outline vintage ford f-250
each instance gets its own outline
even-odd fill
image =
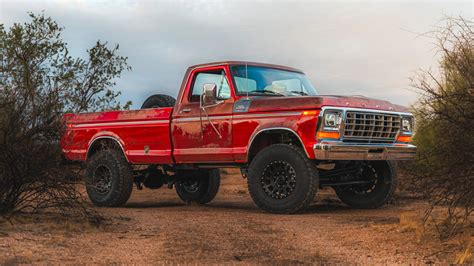
[[[412,134],[413,118],[406,108],[383,101],[363,97],[319,96],[302,71],[288,67],[257,63],[231,61],[205,64],[190,67],[185,74],[177,99],[161,94],[151,96],[144,103],[141,110],[72,114],[65,115],[67,129],[62,139],[62,148],[67,160],[86,162],[86,188],[91,201],[98,206],[121,206],[129,199],[134,182],[139,190],[144,186],[155,190],[165,184],[170,188],[175,186],[178,196],[187,202],[209,203],[217,194],[220,183],[219,167],[240,167],[243,176],[247,178],[250,195],[256,204],[264,210],[276,213],[292,213],[300,211],[313,202],[317,188],[331,186],[343,203],[356,208],[377,208],[388,201],[396,188],[396,176],[390,160],[413,159],[417,148],[410,144]]]

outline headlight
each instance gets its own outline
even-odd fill
[[[324,129],[328,129],[331,130],[339,129],[339,127],[342,122],[342,113],[341,111],[329,110],[325,112],[324,117]]]
[[[407,133],[411,133],[413,128],[413,122],[411,117],[403,117],[402,120],[402,132]]]

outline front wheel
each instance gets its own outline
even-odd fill
[[[218,169],[211,170],[201,170],[194,173],[192,177],[183,180],[176,183],[176,191],[181,200],[185,202],[196,202],[200,204],[205,204],[209,202],[214,199],[218,192],[220,184],[220,173]]]
[[[280,144],[275,144],[265,148],[259,152],[251,162],[248,171],[248,186],[251,197],[257,206],[266,211],[274,213],[284,213],[288,214],[297,212],[303,210],[313,202],[318,185],[318,172],[313,162],[309,160],[304,152],[301,148],[292,145]]]
[[[340,200],[347,205],[354,208],[367,209],[372,209],[380,207],[388,202],[393,195],[396,188],[397,180],[396,174],[390,162],[386,161],[374,161],[365,163],[360,170],[360,174],[366,182],[363,184],[354,185],[336,186],[334,188]]]

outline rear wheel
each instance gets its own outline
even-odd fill
[[[87,164],[86,175],[86,190],[89,197],[93,204],[97,206],[115,207],[120,206],[126,203],[130,196],[132,191],[133,183],[131,168],[120,151],[112,150],[102,150],[99,151],[91,157]]]
[[[185,202],[196,202],[200,204],[205,204],[209,202],[214,199],[218,192],[220,184],[220,173],[218,169],[214,169],[212,170],[199,170],[189,178],[183,180],[176,183],[176,191],[181,200]]]
[[[380,207],[388,202],[393,195],[396,188],[397,181],[397,177],[392,165],[387,161],[372,161],[364,164],[360,170],[360,174],[367,182],[363,184],[354,185],[338,186],[334,187],[337,195],[342,202],[349,206],[354,208],[371,209]]]
[[[294,213],[303,210],[313,202],[318,185],[318,173],[315,166],[311,160],[309,160],[304,152],[301,148],[290,145],[282,144],[275,144],[265,148],[258,153],[252,161],[249,167],[248,174],[248,184],[250,195],[257,206],[266,211],[274,213]]]
[[[157,94],[149,97],[145,100],[141,107],[141,109],[153,108],[166,107],[174,107],[175,103],[176,103],[176,99],[171,96],[166,95],[162,94]]]

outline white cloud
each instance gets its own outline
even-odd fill
[[[64,36],[76,55],[81,55],[98,39],[120,44],[122,54],[128,57],[134,71],[123,75],[117,87],[123,92],[122,100],[132,99],[136,108],[149,95],[160,92],[176,95],[186,67],[192,64],[229,59],[259,61],[288,65],[304,69],[320,92],[327,94],[358,94],[379,98],[406,105],[414,101],[416,96],[409,88],[409,78],[418,69],[437,65],[431,40],[417,37],[413,32],[427,32],[445,15],[461,15],[472,18],[474,5],[470,2],[367,2],[257,1],[104,1],[100,2],[78,1],[1,1],[0,6],[0,20],[8,26],[15,22],[27,21],[27,11],[39,12],[43,10],[66,28]]]

